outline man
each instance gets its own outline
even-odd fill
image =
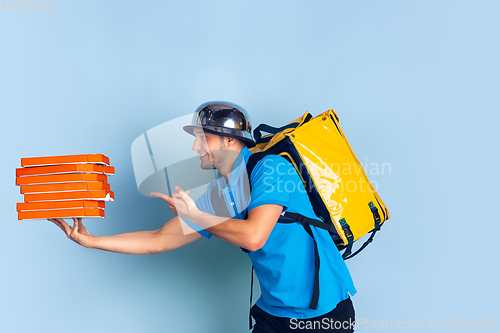
[[[315,214],[299,175],[288,161],[278,155],[268,155],[257,162],[248,178],[246,166],[251,153],[246,146],[254,146],[249,118],[245,110],[236,104],[225,102],[208,102],[200,106],[195,112],[192,124],[184,127],[185,131],[195,136],[193,148],[199,155],[202,169],[218,169],[218,179],[208,185],[206,192],[195,202],[178,186],[172,197],[159,193],[150,193],[168,202],[171,210],[177,215],[158,230],[134,232],[109,236],[91,236],[78,218],[73,218],[75,226],[71,227],[61,219],[49,219],[62,229],[70,239],[86,247],[122,253],[139,254],[160,253],[186,245],[204,236],[209,238],[213,235],[248,252],[261,287],[261,296],[251,310],[251,315],[256,321],[253,333],[272,332],[353,332],[354,312],[349,296],[356,292],[347,268],[327,230],[311,227],[314,240],[299,223],[276,223],[284,211],[302,215],[310,219],[320,220]],[[319,296],[313,303],[310,296],[315,294],[315,245],[315,241],[321,264],[319,271]],[[198,232],[183,234],[183,228],[190,228]]]

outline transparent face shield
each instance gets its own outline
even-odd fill
[[[150,196],[150,192],[157,192],[171,196],[175,193],[175,187],[179,186],[183,191],[189,191],[189,197],[195,201],[203,195],[209,196],[211,200],[203,200],[204,203],[209,203],[208,211],[221,218],[218,224],[243,212],[248,206],[250,199],[249,183],[244,160],[241,155],[235,160],[229,181],[224,177],[220,175],[217,169],[203,169],[202,165],[212,166],[208,157],[202,157],[197,151],[193,151],[193,147],[196,137],[185,132],[183,128],[186,124],[190,124],[193,116],[189,114],[166,122],[150,129],[136,138],[131,145],[131,152],[133,168],[136,182],[139,192],[145,196]],[[205,194],[208,185],[216,180],[217,196],[210,193]],[[187,228],[183,225],[184,234],[194,232],[193,228]],[[235,158],[238,154],[231,155],[223,154],[223,158]],[[211,151],[212,155],[221,154],[216,151]],[[179,216],[184,217],[181,212]],[[199,131],[203,133],[201,127]]]
[[[179,186],[185,191],[190,190],[190,196],[195,200],[204,193],[208,184],[216,179],[217,170],[203,170],[200,166],[200,160],[198,154],[192,150],[194,138],[183,130],[183,126],[190,123],[193,115],[185,115],[154,127],[142,134],[134,140],[131,146],[131,154],[135,178],[138,189],[142,195],[149,196],[149,192],[157,192],[166,194],[170,196],[175,192],[175,186]]]

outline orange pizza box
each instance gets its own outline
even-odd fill
[[[37,202],[21,203],[17,203],[17,211],[28,211],[43,210],[64,209],[87,208],[98,208],[105,209],[105,201],[87,200],[72,200],[70,201],[57,201]]]
[[[79,163],[91,163],[109,165],[109,158],[101,154],[87,154],[83,155],[73,155],[57,156],[41,157],[21,158],[21,167],[30,167],[52,165],[68,164]]]
[[[81,218],[92,217],[102,218],[105,216],[104,209],[96,208],[83,208],[79,209],[72,209],[52,210],[30,211],[24,211],[18,212],[18,220],[31,219],[41,219],[56,218],[60,218],[83,217]]]
[[[66,164],[68,165],[45,166],[34,167],[24,168],[16,168],[16,177],[30,176],[39,175],[60,174],[67,173],[104,173],[108,175],[113,175],[115,170],[113,166],[107,166],[91,164]]]
[[[114,201],[114,191],[99,190],[94,191],[73,191],[63,192],[41,193],[28,193],[24,195],[25,202],[32,202],[55,201],[80,200],[93,200],[110,201]]]
[[[32,176],[16,177],[16,185],[40,184],[61,183],[80,182],[84,181],[89,182],[100,182],[107,183],[107,177],[105,174],[89,173],[73,173],[69,174],[64,174],[40,176]]]
[[[106,183],[98,182],[76,182],[74,183],[45,184],[37,185],[21,185],[20,190],[21,194],[32,193],[46,193],[68,191],[77,191],[100,190],[110,190],[110,185]]]

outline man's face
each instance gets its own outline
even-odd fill
[[[200,129],[194,129],[193,133],[196,138],[194,142],[192,150],[197,152],[199,154],[201,162],[201,168],[205,170],[218,169],[224,165],[226,159],[225,156],[225,152],[226,144],[223,137],[213,134],[205,132]]]

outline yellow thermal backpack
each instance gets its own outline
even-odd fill
[[[342,256],[345,260],[353,257],[371,243],[374,236],[384,222],[390,217],[389,212],[366,175],[339,125],[339,119],[336,113],[331,109],[315,117],[307,112],[301,117],[280,128],[276,128],[265,124],[260,125],[253,131],[257,146],[250,149],[252,153],[246,165],[249,180],[251,173],[258,161],[268,154],[274,154],[282,156],[294,166],[304,185],[316,215],[324,221],[309,219],[301,215],[287,212],[279,218],[278,223],[300,223],[314,240],[315,266],[315,275],[312,298],[309,308],[316,309],[319,297],[319,274],[320,260],[316,243],[310,225],[328,230],[338,249],[345,250]],[[371,231],[370,236],[356,252],[352,253],[353,242]],[[250,303],[252,305],[253,283],[253,265],[252,268]],[[249,315],[250,330],[252,327],[252,319]],[[217,197],[212,193],[212,203]],[[261,132],[272,133],[262,136]]]
[[[298,214],[286,213],[278,222],[285,223],[300,222],[312,237],[309,225],[329,230],[331,236],[339,250],[345,250],[342,256],[346,259],[352,258],[372,242],[374,236],[384,222],[390,217],[389,212],[366,175],[359,161],[352,150],[344,134],[339,125],[339,119],[335,111],[331,109],[315,117],[307,112],[301,117],[280,128],[276,128],[265,124],[259,125],[254,131],[256,146],[250,150],[253,152],[247,164],[247,171],[249,176],[257,161],[268,154],[275,154],[286,158],[296,169],[304,184],[315,212],[324,221],[310,220]],[[366,241],[356,252],[352,253],[353,243],[368,232],[372,233]],[[262,136],[261,131],[272,134]]]

